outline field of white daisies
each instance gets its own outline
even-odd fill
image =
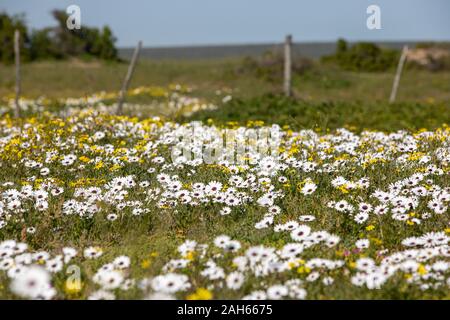
[[[137,106],[127,105],[123,116],[112,115],[113,105],[102,104],[103,95],[86,100],[66,100],[63,109],[46,107],[44,101],[21,101],[24,108],[22,118],[13,119],[7,102],[0,110],[0,298],[5,299],[449,299],[450,277],[449,267],[450,141],[450,129],[444,125],[434,129],[386,131],[362,130],[358,132],[343,128],[324,131],[309,129],[296,130],[284,125],[249,120],[246,126],[234,123],[223,124],[168,121],[143,115]],[[232,143],[245,148],[239,161],[230,161],[225,153],[212,162],[201,157],[205,149],[216,147],[227,129],[234,132]],[[178,94],[167,94],[166,108],[188,114],[220,107]],[[252,130],[269,130],[276,142],[267,144],[271,152],[263,155],[258,151],[259,143],[246,136]],[[182,152],[186,147],[194,157],[190,159]],[[196,140],[184,139],[194,132]]]

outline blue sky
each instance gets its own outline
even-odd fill
[[[138,40],[143,40],[145,46],[164,46],[218,44],[261,43],[280,42],[286,33],[291,33],[296,41],[333,41],[340,37],[350,40],[450,40],[450,0],[312,0],[308,1],[296,0],[111,0],[0,0],[0,10],[9,13],[25,13],[29,27],[38,28],[55,24],[49,12],[55,8],[63,9],[72,4],[77,4],[81,9],[82,24],[93,26],[109,25],[118,39],[117,46],[134,46]],[[368,30],[366,26],[366,8],[372,4],[380,5],[382,30]]]

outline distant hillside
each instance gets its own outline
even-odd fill
[[[200,46],[170,47],[166,47],[142,48],[141,57],[155,59],[207,59],[224,58],[248,56],[252,56],[259,55],[264,52],[271,49],[282,49],[282,44],[250,44],[246,45],[222,45]],[[314,43],[294,43],[293,48],[294,54],[298,54],[310,58],[319,58],[325,55],[329,55],[335,51],[336,42],[316,42]],[[377,42],[377,44],[383,47],[400,49],[406,44],[413,48],[418,42]],[[118,53],[121,58],[128,59],[131,57],[134,48],[119,48]]]

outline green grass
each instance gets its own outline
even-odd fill
[[[157,85],[164,86],[171,83],[178,83],[195,87],[200,97],[213,98],[217,89],[228,88],[233,90],[233,96],[244,98],[257,97],[264,93],[280,93],[283,82],[271,83],[261,80],[250,74],[237,72],[241,64],[241,59],[193,61],[158,61],[141,59],[137,66],[130,87]],[[89,62],[73,61],[58,61],[54,62],[40,62],[22,65],[22,92],[25,97],[35,98],[42,95],[52,98],[85,96],[99,91],[118,91],[127,70],[127,63],[110,63],[98,61]],[[295,96],[310,102],[339,101],[360,101],[366,103],[377,101],[386,102],[390,94],[393,78],[393,72],[379,73],[360,73],[344,71],[332,66],[324,66],[316,63],[312,69],[301,75],[294,75],[293,82]],[[406,70],[402,76],[397,102],[416,102],[421,103],[450,102],[450,72],[440,72],[434,73],[418,70]],[[14,93],[14,67],[0,65],[0,97]]]
[[[392,104],[378,102],[308,102],[296,99],[291,99],[275,95],[267,95],[259,97],[246,99],[236,99],[218,110],[212,111],[202,111],[195,114],[191,117],[179,120],[196,120],[207,121],[211,119],[218,124],[225,124],[231,121],[244,125],[249,121],[261,120],[269,124],[289,125],[293,130],[317,128],[324,131],[344,127],[348,127],[360,132],[365,129],[388,131],[394,131],[403,129],[412,130],[417,130],[422,128],[433,129],[450,123],[450,105],[446,103],[424,104],[403,102]]]

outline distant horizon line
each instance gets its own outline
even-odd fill
[[[252,42],[220,43],[189,44],[158,45],[152,46],[147,46],[143,40],[142,42],[143,48],[156,49],[184,48],[197,47],[214,47],[237,46],[257,46],[278,45],[283,44],[283,41],[273,42]],[[366,42],[379,43],[424,43],[428,42],[443,43],[450,43],[450,39],[412,39],[404,40],[406,39],[394,40],[376,40],[370,39],[352,40],[348,40],[344,38],[340,38],[335,40],[327,40],[295,41],[295,37],[293,43],[294,44],[327,44],[336,43],[339,39],[343,39],[350,43]],[[122,46],[118,45],[117,48],[120,49],[124,49],[135,48],[131,45]]]

